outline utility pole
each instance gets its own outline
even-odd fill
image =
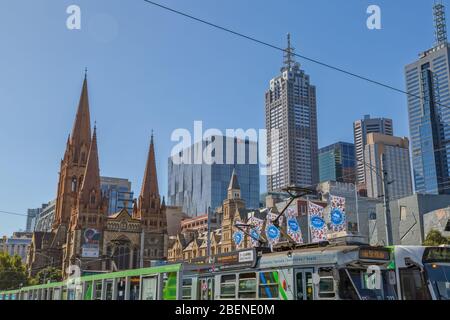
[[[211,230],[211,207],[208,207],[207,212],[207,250],[208,262],[212,261],[211,260],[211,240],[210,236]]]
[[[141,232],[140,251],[140,268],[142,269],[144,266],[144,249],[145,243],[144,239],[145,237],[145,233],[144,228]]]
[[[385,168],[385,156],[383,153],[382,158],[382,166],[383,178],[382,176],[383,182],[384,196],[385,216],[384,214],[386,229],[386,235],[387,245],[389,246],[393,245],[392,226],[390,207],[390,203],[389,190],[388,186],[392,183],[388,181],[388,173],[386,169]]]

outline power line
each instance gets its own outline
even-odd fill
[[[431,102],[428,98],[419,96],[419,95],[406,91],[376,80],[371,79],[367,77],[321,61],[299,54],[292,52],[292,50],[288,50],[267,42],[231,29],[219,25],[183,12],[149,0],[142,0],[146,3],[182,16],[220,30],[251,41],[295,56],[313,63],[347,75],[373,84],[389,89],[398,93],[401,93],[421,100]],[[434,103],[443,107],[450,108],[450,106],[434,101]]]
[[[20,216],[28,217],[28,215],[26,214],[18,213],[14,212],[4,211],[0,210],[0,213],[11,215]]]

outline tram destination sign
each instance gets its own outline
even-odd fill
[[[390,253],[388,249],[382,248],[361,248],[359,251],[359,258],[361,259],[370,260],[389,261],[390,259]]]

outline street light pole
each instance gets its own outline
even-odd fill
[[[389,184],[391,184],[388,180],[388,173],[386,169],[384,167],[385,157],[383,153],[382,157],[383,179],[384,199],[385,213],[386,231],[386,235],[387,245],[389,246],[393,245],[392,226],[390,207],[390,203],[389,188],[388,189]]]
[[[356,213],[357,225],[357,229],[358,235],[360,232],[360,221],[359,212],[358,197],[358,193],[356,181],[354,185],[355,191],[355,201]]]

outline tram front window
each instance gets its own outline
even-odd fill
[[[359,295],[362,300],[395,300],[397,296],[395,292],[395,283],[390,283],[387,271],[373,272],[371,270],[359,269],[347,269],[353,283],[358,291]]]
[[[431,264],[427,264],[425,267],[428,277],[432,285],[437,299],[440,300],[450,300],[450,265]]]

